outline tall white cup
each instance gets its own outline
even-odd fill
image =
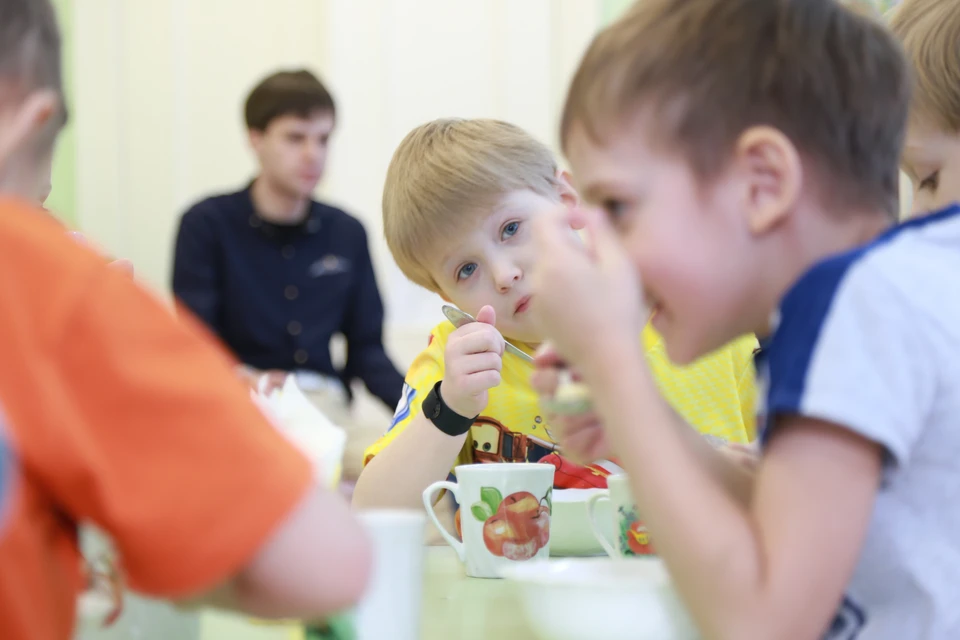
[[[368,532],[373,546],[374,561],[371,582],[355,613],[357,640],[419,640],[424,566],[424,542],[425,514],[418,510],[370,510],[358,512],[358,516]]]

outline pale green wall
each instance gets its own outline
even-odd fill
[[[72,226],[76,225],[76,146],[73,123],[76,115],[72,108],[73,84],[73,57],[72,0],[52,0],[57,12],[63,39],[64,87],[71,119],[64,131],[60,134],[54,156],[51,194],[45,205],[68,224]]]
[[[605,25],[619,17],[627,7],[634,3],[635,0],[603,0],[601,7],[601,24]]]

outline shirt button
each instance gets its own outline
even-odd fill
[[[306,363],[308,359],[308,355],[306,351],[302,349],[298,349],[294,354],[294,359],[296,363],[301,365]]]
[[[289,285],[285,288],[284,293],[285,297],[289,300],[294,300],[298,297],[299,293],[298,288],[293,285]]]
[[[295,254],[295,250],[293,246],[289,245],[284,245],[281,251],[282,256],[286,259],[292,259]]]
[[[255,214],[250,216],[249,223],[252,228],[259,228],[261,225],[261,220]]]
[[[287,326],[288,333],[292,336],[297,336],[302,332],[302,327],[300,323],[296,321],[290,321]]]

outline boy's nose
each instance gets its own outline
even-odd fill
[[[495,282],[497,287],[501,292],[510,290],[522,277],[522,270],[516,265],[505,265],[495,271]]]

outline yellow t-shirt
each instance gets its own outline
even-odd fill
[[[752,358],[758,342],[752,336],[744,338],[686,367],[675,367],[668,361],[661,338],[648,325],[644,330],[642,338],[649,365],[666,399],[694,427],[702,432],[731,442],[744,443],[751,441],[755,436],[754,407],[756,392]],[[610,465],[603,464],[580,467],[562,458],[530,383],[533,365],[514,355],[504,355],[500,386],[490,390],[487,407],[476,420],[454,465],[487,462],[544,462],[554,464],[558,470],[556,484],[557,488],[583,488],[593,486],[605,486]],[[389,430],[364,453],[365,464],[382,451],[401,433],[420,410],[423,399],[444,375],[444,356],[447,339],[455,328],[445,321],[432,330],[428,347],[418,355],[408,371],[402,396]],[[527,346],[517,345],[531,353]]]
[[[663,396],[684,419],[701,433],[717,437],[729,442],[744,443],[752,442],[756,436],[756,410],[757,390],[753,357],[760,344],[753,335],[745,336],[687,366],[679,367],[670,363],[662,338],[648,324],[641,335],[648,363]]]

